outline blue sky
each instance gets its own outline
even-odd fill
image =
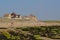
[[[0,16],[2,16],[6,13],[10,13],[14,12],[21,15],[25,15],[34,14],[36,16],[37,16],[38,19],[43,20],[60,20],[60,0],[0,0]]]

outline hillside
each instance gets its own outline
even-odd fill
[[[24,20],[14,19],[0,18],[0,40],[60,40],[60,21],[36,21]]]
[[[36,21],[26,20],[14,19],[1,18],[0,19],[0,28],[7,28],[14,27],[12,28],[16,27],[20,27],[27,26],[33,26],[31,27],[38,26],[56,26],[54,25],[59,26],[60,26],[60,21]]]

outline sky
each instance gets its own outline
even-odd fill
[[[31,14],[35,15],[39,20],[60,20],[60,0],[0,0],[0,16],[1,18],[4,14],[8,13],[9,14],[13,12],[15,12],[17,14],[24,15],[22,16],[26,15],[24,16]]]

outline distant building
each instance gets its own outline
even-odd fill
[[[4,14],[4,17],[7,18],[11,19],[11,15],[9,14]]]
[[[15,17],[17,16],[14,12],[10,14],[11,16],[11,18],[17,18]]]
[[[23,16],[22,19],[26,20],[37,21],[37,20],[36,16],[35,16],[31,14],[27,16]]]
[[[32,21],[37,21],[37,20],[36,16],[35,16],[31,14],[29,15],[30,19],[34,20]]]
[[[17,19],[26,20],[37,21],[37,20],[36,16],[32,15],[32,14],[28,16],[24,16],[18,15],[17,14],[13,12],[14,13],[9,14],[5,14],[4,16],[5,18],[14,19],[12,18]]]
[[[11,18],[17,19],[21,19],[21,16],[16,14],[14,12],[10,14],[5,14],[4,17],[6,18],[13,19]]]

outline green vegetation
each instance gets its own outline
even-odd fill
[[[60,39],[60,26],[42,26],[38,27],[24,27],[18,28],[11,30],[10,29],[6,30],[0,32],[0,40],[42,40],[41,37],[46,37],[56,39]]]

